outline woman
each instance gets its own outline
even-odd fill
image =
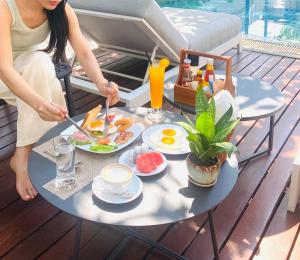
[[[107,88],[107,81],[103,76],[96,60],[89,48],[80,30],[77,18],[72,8],[63,0],[0,0],[0,89],[0,98],[12,105],[16,105],[18,110],[16,150],[10,162],[10,166],[16,174],[16,189],[23,200],[32,200],[37,194],[28,177],[28,159],[34,143],[47,131],[59,121],[63,121],[67,113],[64,96],[59,82],[55,75],[54,66],[48,53],[54,51],[53,57],[57,62],[61,57],[68,39],[78,59],[89,78],[95,83],[101,95],[105,96],[110,100],[110,104],[118,103],[118,86],[113,83],[111,88]],[[50,38],[43,50],[41,43],[45,42],[50,33]]]

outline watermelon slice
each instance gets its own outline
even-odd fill
[[[154,152],[151,152],[140,155],[138,155],[136,162],[136,166],[139,171],[143,173],[150,173],[156,169],[157,167],[163,163],[163,159],[161,155],[161,154]]]

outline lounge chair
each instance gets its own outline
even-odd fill
[[[239,18],[228,14],[220,14],[195,10],[186,10],[174,8],[160,8],[158,4],[153,0],[70,0],[68,1],[75,10],[78,16],[80,25],[83,31],[92,39],[98,43],[101,48],[105,48],[126,53],[135,57],[140,57],[145,59],[145,52],[151,53],[152,60],[157,56],[166,56],[175,64],[179,62],[179,52],[181,48],[187,48],[210,52],[216,54],[221,54],[235,46],[239,46],[241,22]],[[131,106],[143,105],[149,101],[149,86],[147,82],[147,70],[144,77],[138,79],[142,86],[130,92],[121,91],[120,95],[121,99],[126,105]],[[91,83],[72,76],[71,82],[75,87],[86,90],[93,93],[97,93],[95,86]],[[113,74],[130,78],[130,76],[118,73],[110,72]]]

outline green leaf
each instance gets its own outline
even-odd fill
[[[194,142],[190,142],[189,144],[191,152],[196,155],[199,156],[200,156],[200,151],[199,151],[197,146]]]
[[[213,120],[214,121],[215,121],[215,117],[216,111],[215,102],[214,98],[211,98],[209,104],[209,106],[207,111]]]
[[[234,120],[236,121],[230,121],[226,123],[223,124],[223,128],[217,128],[216,131],[213,142],[221,142],[225,141],[228,134],[232,132],[232,131],[236,126],[239,122],[239,120]]]
[[[215,146],[219,148],[220,148],[218,152],[219,153],[225,152],[227,153],[229,157],[233,154],[232,153],[239,151],[238,150],[236,146],[229,142],[221,142],[223,143],[218,143],[212,144]]]
[[[223,125],[228,122],[229,122],[233,113],[233,109],[231,105],[230,106],[230,107],[226,112],[219,120],[216,125],[216,129],[222,129],[224,126]]]
[[[208,100],[203,91],[202,88],[199,88],[196,93],[196,102],[195,107],[196,115],[200,115],[201,113],[206,112],[209,106]]]
[[[190,142],[192,142],[197,146],[197,150],[200,152],[198,153],[203,153],[204,148],[200,137],[199,134],[195,134],[191,133],[187,136],[187,140]]]
[[[191,125],[185,122],[176,122],[176,124],[182,127],[189,133],[193,133],[195,130]]]
[[[184,113],[183,114],[183,115],[188,123],[194,128],[195,128],[195,125],[188,116]]]
[[[201,134],[205,136],[208,141],[214,140],[213,139],[215,135],[215,124],[214,120],[208,112],[204,112],[197,116],[196,123],[196,128],[200,133]]]

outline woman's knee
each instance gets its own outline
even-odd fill
[[[33,51],[23,55],[20,57],[21,61],[19,63],[21,70],[24,69],[30,70],[32,72],[41,73],[45,73],[52,77],[56,76],[55,75],[55,68],[53,63],[49,55],[46,53],[42,51]],[[18,63],[18,60],[15,61]]]

